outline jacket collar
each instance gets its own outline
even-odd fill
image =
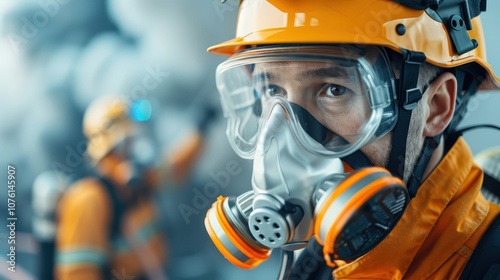
[[[489,208],[487,202],[478,195],[481,189],[482,171],[473,161],[472,153],[463,139],[459,138],[443,159],[421,186],[415,198],[410,201],[401,219],[388,237],[370,252],[354,261],[338,268],[333,272],[336,279],[344,278],[355,279],[359,278],[370,279],[399,279],[405,277],[414,276],[420,278],[427,278],[443,264],[450,256],[458,251],[477,228],[485,217]]]

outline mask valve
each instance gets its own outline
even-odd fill
[[[300,207],[281,202],[277,199],[270,195],[264,194],[258,194],[254,200],[254,211],[250,214],[248,224],[249,222],[250,231],[256,240],[263,245],[269,248],[278,248],[286,244],[293,237],[296,224],[303,218],[303,212]]]

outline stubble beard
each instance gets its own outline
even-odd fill
[[[423,133],[423,118],[424,120],[422,103],[419,103],[417,107],[413,111],[409,126],[406,145],[406,155],[404,161],[403,181],[407,184],[415,168],[415,165],[420,156],[424,142]],[[374,166],[386,167],[388,163],[394,136],[392,132],[378,141],[362,148],[363,153],[368,157]]]

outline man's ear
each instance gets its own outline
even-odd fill
[[[426,94],[428,95],[426,99],[428,104],[428,112],[424,127],[424,136],[429,137],[433,137],[444,131],[452,119],[454,113],[457,90],[457,81],[455,76],[451,73],[445,72],[436,78],[428,88]]]

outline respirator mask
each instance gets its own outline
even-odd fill
[[[122,163],[127,165],[127,169],[125,183],[132,191],[147,189],[149,184],[147,174],[156,168],[158,164],[158,146],[150,135],[146,134],[142,134],[139,132],[130,135],[115,147],[114,152],[118,154],[126,160]]]
[[[334,260],[350,261],[370,251],[386,237],[399,220],[409,199],[408,192],[402,181],[381,167],[371,167],[354,171],[346,169],[341,158],[382,137],[394,127],[397,117],[393,76],[383,49],[371,46],[363,48],[345,46],[279,46],[254,48],[236,54],[218,67],[216,77],[224,113],[228,121],[227,136],[232,147],[240,157],[253,160],[252,189],[237,197],[219,197],[207,213],[205,226],[214,244],[229,261],[240,268],[254,268],[269,257],[272,250],[278,248],[289,251],[304,248],[313,235],[323,247],[324,258],[328,265],[334,266]]]
[[[151,118],[152,109],[149,100],[143,99],[138,99],[131,103],[127,117],[127,121],[129,122],[130,128],[126,129],[121,138],[113,148],[112,152],[118,155],[124,160],[122,164],[128,165],[124,173],[126,185],[134,192],[148,189],[149,182],[147,176],[151,172],[159,165],[160,146],[154,134]]]

